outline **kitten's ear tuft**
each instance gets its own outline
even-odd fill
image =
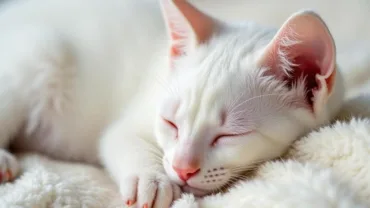
[[[195,47],[199,44],[206,42],[212,35],[214,31],[215,27],[215,21],[211,17],[204,13],[199,10],[185,0],[161,0],[162,9],[171,40],[171,49],[170,53],[171,59],[175,58],[184,54],[193,47]]]
[[[334,41],[327,26],[319,15],[311,11],[303,11],[294,14],[286,21],[269,44],[263,53],[259,63],[260,66],[269,68],[268,73],[272,73],[273,75],[286,81],[289,85],[301,78],[305,78],[305,85],[307,92],[307,100],[314,110],[319,110],[316,108],[321,108],[326,102],[333,90],[333,86],[335,81],[336,65],[336,51]]]

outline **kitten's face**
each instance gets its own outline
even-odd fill
[[[342,95],[333,90],[336,76],[335,47],[332,36],[322,19],[315,13],[308,11],[299,12],[291,16],[277,32],[248,23],[243,25],[233,25],[220,22],[203,13],[185,0],[161,0],[170,38],[170,61],[172,70],[156,121],[156,136],[159,146],[164,150],[163,163],[165,171],[174,182],[182,186],[184,191],[191,192],[197,195],[202,195],[217,191],[224,186],[242,177],[242,173],[254,167],[257,163],[280,156],[301,134],[328,121],[330,116],[340,107]]]
[[[183,186],[185,190],[201,195],[216,191],[225,185],[238,179],[243,172],[254,167],[256,163],[279,156],[286,150],[289,145],[313,123],[313,117],[305,100],[304,87],[299,85],[290,89],[282,82],[272,77],[264,76],[263,70],[256,65],[260,54],[255,48],[262,49],[257,45],[266,43],[270,37],[268,32],[260,33],[248,32],[241,31],[216,37],[207,44],[199,47],[178,61],[159,111],[156,126],[157,140],[164,152],[163,163],[166,172],[173,181]],[[181,179],[179,172],[188,173],[189,178]]]

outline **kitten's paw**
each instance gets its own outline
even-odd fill
[[[5,150],[1,149],[0,150],[0,183],[4,183],[12,180],[18,175],[19,171],[19,165],[17,160],[12,154]]]
[[[172,183],[167,176],[161,173],[145,173],[135,176],[128,177],[123,181],[121,183],[120,190],[124,200],[127,206],[130,207],[136,203],[137,208],[169,208],[174,200],[178,199],[181,194],[181,190],[178,185]]]

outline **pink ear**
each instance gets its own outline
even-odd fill
[[[259,64],[270,69],[268,72],[280,78],[285,80],[288,84],[292,84],[300,78],[305,77],[306,81],[307,99],[315,111],[328,97],[332,91],[336,70],[336,51],[333,39],[326,25],[318,15],[310,11],[305,11],[294,14],[286,21],[270,43],[268,45],[260,60]]]
[[[175,58],[182,55],[188,51],[190,47],[194,47],[199,44],[206,42],[212,35],[214,30],[215,25],[215,21],[210,17],[199,10],[193,6],[185,0],[161,0],[162,8],[166,22],[168,30],[170,34],[171,40],[171,59]]]

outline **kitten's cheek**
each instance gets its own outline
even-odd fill
[[[173,133],[167,130],[162,129],[158,129],[160,130],[156,132],[156,139],[159,145],[162,149],[168,149],[172,147],[172,146],[176,144],[176,140],[172,139],[173,137]]]

